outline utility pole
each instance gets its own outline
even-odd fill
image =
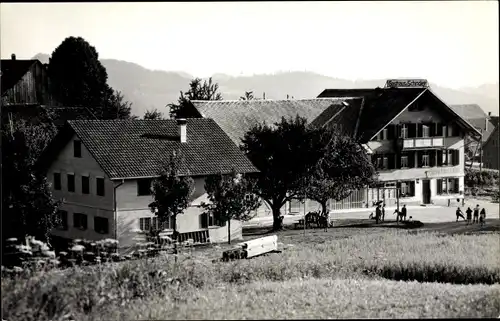
[[[479,163],[480,169],[480,173],[482,170],[483,154],[482,141],[483,143],[483,131],[484,130],[480,129],[480,134],[481,134],[479,143],[480,157],[480,165]]]

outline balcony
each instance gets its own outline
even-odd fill
[[[430,138],[412,138],[402,139],[402,149],[405,150],[411,149],[428,148],[443,148],[444,146],[444,138],[442,137],[432,137]]]

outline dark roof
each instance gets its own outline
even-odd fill
[[[283,116],[287,118],[299,116],[304,117],[311,122],[324,111],[332,105],[343,106],[341,102],[349,99],[322,99],[301,99],[279,100],[265,100],[203,101],[192,101],[193,105],[203,117],[214,119],[217,124],[223,129],[235,144],[240,145],[242,139],[247,131],[257,124],[264,122],[269,125],[273,124],[280,121]]]
[[[370,140],[375,134],[402,111],[423,92],[426,88],[377,88],[373,89],[326,89],[317,97],[343,97],[348,96],[353,97],[360,97],[364,98],[364,103],[359,118],[359,124],[356,136],[363,142]]]
[[[490,116],[490,122],[496,127],[498,127],[499,123],[499,116]]]
[[[187,119],[187,143],[180,143],[177,120],[83,120],[69,121],[64,129],[58,135],[46,153],[44,163],[51,162],[50,158],[55,156],[63,143],[68,141],[71,137],[70,133],[74,132],[93,156],[97,162],[111,179],[150,177],[158,177],[164,163],[174,151],[179,151],[184,159],[180,174],[194,176],[215,174],[220,172],[229,173],[233,168],[237,171],[242,173],[259,172],[254,166],[214,121],[210,119]]]
[[[26,74],[29,69],[34,63],[39,62],[38,60],[21,60],[3,59],[0,61],[1,75],[1,92],[2,94],[16,85],[22,77]]]
[[[499,135],[499,126],[495,127],[493,131],[492,131],[489,136],[485,141],[484,139],[483,148],[490,145],[489,143],[492,138],[496,136],[498,137]],[[494,146],[492,147],[498,150],[498,146]]]
[[[361,98],[346,100],[347,105],[342,104],[333,104],[325,110],[317,117],[311,122],[311,126],[317,126],[319,127],[327,125],[335,125],[343,132],[347,135],[356,136],[356,126],[358,125],[359,113],[365,99]]]
[[[31,123],[35,123],[50,118],[58,128],[63,127],[67,120],[92,120],[96,118],[88,108],[84,107],[45,106],[47,105],[31,104],[27,105],[24,104],[20,105],[7,105],[2,107],[3,109],[2,117],[4,121],[10,112],[14,119],[22,119]]]
[[[474,135],[478,134],[470,124],[464,120],[451,109],[428,88],[375,88],[373,89],[326,89],[318,96],[319,98],[334,97],[362,97],[364,101],[360,108],[359,118],[357,128],[354,135],[362,142],[367,142],[415,100],[425,94],[433,99],[436,99],[445,106],[445,112],[459,122],[462,127],[467,128],[472,131]],[[342,124],[346,124],[354,122],[353,116],[346,119],[341,118],[342,113],[334,118],[335,123]],[[352,112],[351,116],[356,114]]]

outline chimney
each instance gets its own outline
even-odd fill
[[[289,100],[289,95],[287,93],[287,100]]]
[[[263,100],[267,99],[265,97],[265,92],[263,92]]]
[[[181,118],[177,119],[177,124],[179,128],[180,142],[182,143],[186,143],[187,141],[187,120],[184,118]]]
[[[11,58],[14,62],[16,59],[16,55],[15,54],[11,54]]]

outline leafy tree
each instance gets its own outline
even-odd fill
[[[96,116],[100,119],[136,119],[137,117],[131,115],[131,111],[132,103],[125,101],[123,94],[119,91],[115,91],[107,85],[106,94],[103,104],[103,108],[96,111],[101,113]]]
[[[253,91],[249,91],[251,92],[245,92],[245,95],[240,97],[240,100],[254,100],[255,98],[253,94]]]
[[[44,174],[35,170],[35,163],[38,157],[55,133],[56,129],[52,124],[28,124],[24,121],[17,121],[2,127],[2,181],[9,183],[2,186],[2,232],[4,238],[15,237],[22,240],[27,234],[47,242],[51,230],[58,223],[57,210],[59,203],[53,199],[48,182]]]
[[[190,101],[195,100],[222,100],[222,95],[218,92],[219,88],[218,84],[212,82],[212,78],[210,77],[207,82],[206,80],[202,82],[201,78],[196,78],[191,81],[189,85],[189,89],[186,93],[180,92],[180,96],[178,100],[177,104],[172,104],[166,105],[170,110],[170,118],[191,118],[196,117],[192,110],[193,107]]]
[[[99,119],[127,119],[130,117],[131,105],[129,102],[124,102],[122,94],[113,90],[107,83],[108,76],[105,68],[98,59],[98,54],[95,48],[81,37],[67,37],[52,53],[47,69],[50,80],[50,90],[52,95],[59,104],[66,106],[81,106],[88,107]]]
[[[227,222],[228,236],[228,244],[231,244],[231,237],[230,224],[232,219],[236,220],[245,221],[249,220],[255,216],[251,213],[259,207],[261,203],[257,196],[252,193],[253,187],[253,181],[244,177],[243,175],[237,173],[233,170],[230,175],[212,175],[207,177],[205,181],[205,189],[211,203],[202,203],[201,206],[205,209],[205,213],[211,216],[218,221]]]
[[[180,171],[182,164],[182,158],[179,153],[173,153],[164,167],[160,175],[153,183],[153,193],[154,201],[149,204],[151,211],[157,215],[162,226],[168,220],[172,217],[173,231],[173,239],[177,241],[177,231],[176,226],[177,216],[183,213],[185,209],[189,206],[191,196],[194,191],[194,182],[192,178],[187,176],[181,176]]]
[[[157,119],[159,120],[164,119],[163,115],[164,114],[155,108],[154,110],[147,110],[145,113],[143,118],[149,120],[153,120]]]
[[[305,193],[308,198],[316,201],[322,205],[322,215],[326,215],[329,210],[327,207],[329,199],[339,201],[347,197],[354,191],[364,187],[374,182],[375,170],[365,150],[354,138],[343,135],[333,127],[329,129],[325,127],[314,129],[318,131],[321,138],[321,144],[325,146],[323,155],[314,168],[314,170],[308,178]]]
[[[298,116],[294,119],[287,119],[283,117],[281,121],[271,126],[264,124],[259,124],[250,129],[244,136],[241,147],[247,156],[260,171],[255,189],[256,194],[270,205],[273,215],[273,230],[281,229],[280,210],[287,202],[303,193],[307,182],[306,178],[324,153],[318,131],[308,129],[306,119]]]

